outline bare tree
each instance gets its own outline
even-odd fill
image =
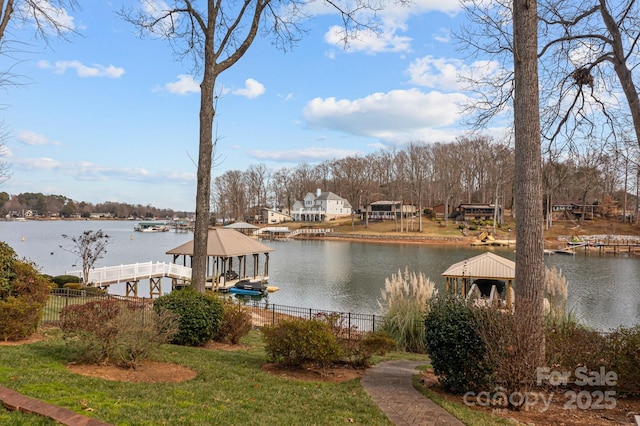
[[[238,3],[210,0],[200,2],[189,0],[175,0],[171,4],[145,2],[146,8],[121,10],[121,16],[136,27],[142,35],[150,34],[165,39],[171,44],[178,59],[191,59],[194,65],[194,71],[202,72],[200,87],[199,144],[196,199],[196,220],[194,232],[194,243],[192,285],[199,291],[205,291],[208,229],[210,212],[211,176],[213,152],[213,122],[215,115],[215,92],[217,78],[225,71],[237,63],[253,43],[260,29],[274,37],[276,45],[283,48],[291,47],[299,38],[303,30],[300,23],[309,16],[306,7],[310,0],[275,3],[270,0],[243,1]],[[352,9],[341,9],[337,3],[329,2],[338,12],[343,20],[345,43],[352,32],[367,26],[368,22],[363,23],[358,20],[363,10],[373,8],[366,0],[355,0]]]
[[[103,257],[106,252],[106,248],[109,243],[109,236],[101,230],[95,231],[88,230],[83,232],[80,236],[71,236],[63,234],[62,237],[71,241],[70,247],[65,247],[61,245],[60,248],[76,255],[82,261],[82,283],[85,285],[90,285],[89,280],[89,273],[97,261]]]
[[[635,0],[616,2],[605,0],[590,0],[579,2],[570,2],[559,0],[542,0],[538,9],[541,26],[539,36],[541,46],[538,53],[541,97],[545,102],[541,106],[541,133],[550,145],[557,144],[559,150],[573,143],[575,133],[598,134],[601,140],[624,138],[625,121],[630,118],[636,142],[640,144],[640,101],[632,71],[639,65],[640,41],[640,4]],[[513,51],[511,32],[511,0],[485,2],[478,0],[466,0],[464,4],[470,24],[458,34],[458,39],[470,54],[479,58],[488,54],[498,65],[499,71],[495,72],[480,70],[463,78],[478,95],[469,107],[475,111],[473,124],[481,128],[511,106],[513,95],[513,73],[508,61]]]

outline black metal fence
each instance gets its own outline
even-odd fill
[[[316,309],[273,304],[262,301],[253,301],[245,304],[251,307],[252,311],[254,325],[258,326],[273,325],[277,324],[281,319],[299,318],[308,320],[315,319],[321,319],[327,321],[332,324],[339,337],[350,339],[358,339],[366,333],[374,331],[380,331],[385,318],[379,315],[332,311],[320,310]]]
[[[127,298],[122,296],[102,294],[84,290],[79,290],[64,288],[58,288],[52,290],[48,301],[45,307],[42,319],[41,324],[47,326],[58,326],[60,319],[60,314],[65,306],[83,304],[91,301],[100,300],[107,298],[114,299],[122,301],[123,306],[131,306],[131,304],[139,304],[144,306],[152,304],[152,299],[148,298]],[[149,309],[143,311],[145,315],[153,315],[153,311]]]
[[[358,339],[368,332],[380,330],[385,318],[379,315],[320,310],[316,309],[273,304],[260,300],[253,300],[249,301],[237,301],[251,310],[253,325],[259,327],[276,324],[283,319],[299,318],[308,320],[319,319],[329,322],[333,327],[338,337],[349,339]],[[129,306],[133,303],[144,305],[149,305],[153,303],[153,299],[147,298],[127,298],[122,296],[99,294],[86,291],[69,289],[53,289],[45,309],[41,324],[51,326],[58,325],[62,309],[67,306],[77,304],[82,304],[92,301],[107,298],[121,300],[124,305]],[[143,310],[146,315],[154,315],[151,309]]]

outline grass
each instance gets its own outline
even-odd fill
[[[448,226],[444,227],[444,222],[423,217],[422,225],[423,231],[418,233],[418,220],[415,220],[412,230],[405,232],[396,231],[399,227],[399,221],[397,225],[392,221],[372,222],[366,228],[364,221],[357,220],[352,228],[351,218],[317,223],[307,222],[288,222],[284,224],[291,229],[303,227],[332,228],[334,232],[349,234],[398,236],[445,237],[459,237],[463,235],[454,221],[449,221]],[[544,231],[545,240],[556,241],[558,236],[602,235],[640,235],[640,226],[603,219],[595,219],[582,222],[576,221],[556,221],[550,229]],[[497,228],[495,238],[500,239],[515,239],[515,221],[507,216],[505,222],[501,227]],[[469,237],[478,236],[486,228],[482,227],[474,231],[469,231]],[[493,231],[493,227],[489,227],[489,231]]]
[[[473,410],[465,405],[451,402],[441,397],[440,395],[425,388],[420,384],[420,375],[413,375],[413,387],[430,399],[466,425],[483,426],[496,426],[509,425],[513,426],[514,422],[499,416],[488,414]]]
[[[170,424],[175,425],[241,424],[245,425],[302,424],[336,425],[351,422],[372,425],[388,425],[392,424],[370,399],[357,380],[340,383],[304,382],[289,380],[267,374],[259,368],[266,359],[260,335],[254,331],[242,343],[247,346],[241,351],[216,351],[194,348],[165,345],[155,360],[175,362],[197,371],[197,376],[192,380],[180,383],[149,384],[115,382],[77,375],[66,369],[65,365],[72,357],[70,350],[60,338],[53,338],[27,345],[1,347],[0,352],[0,384],[31,397],[70,409],[115,425],[131,424],[142,425]],[[29,417],[16,413],[1,413],[8,421],[0,417],[0,424],[51,424],[34,417],[35,423],[29,423]]]

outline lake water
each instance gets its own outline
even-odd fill
[[[372,314],[380,313],[378,303],[385,280],[400,271],[422,272],[441,288],[444,284],[441,274],[452,264],[484,252],[488,248],[467,246],[447,247],[406,244],[385,244],[330,241],[262,241],[276,250],[270,254],[269,271],[269,285],[277,286],[280,290],[267,296],[270,303],[319,309]],[[103,229],[111,238],[105,256],[97,262],[96,267],[145,262],[171,262],[172,258],[167,251],[193,238],[193,234],[176,232],[140,233],[133,230],[137,222],[125,221],[29,221],[25,222],[0,222],[0,240],[6,242],[21,256],[32,260],[44,274],[57,275],[82,268],[74,254],[64,250],[71,245],[61,235],[78,236],[84,231]],[[582,323],[601,330],[640,324],[640,257],[586,255],[580,253],[575,256],[554,255],[544,257],[548,267],[555,266],[562,270],[569,283],[569,307]],[[498,255],[515,260],[514,248],[490,248]],[[110,293],[125,294],[124,284],[110,286]],[[138,289],[141,296],[148,295],[148,283],[141,282]],[[162,281],[163,292],[170,291],[170,279]]]

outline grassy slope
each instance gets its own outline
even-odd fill
[[[446,227],[437,221],[423,218],[423,231],[418,233],[418,221],[414,221],[414,227],[408,232],[395,231],[401,226],[392,221],[382,222],[371,222],[367,228],[363,222],[358,221],[352,226],[351,219],[338,220],[320,223],[308,223],[292,222],[284,224],[291,229],[296,229],[301,227],[330,228],[335,232],[351,234],[394,236],[441,237],[462,237],[461,231],[454,222],[450,222]],[[556,221],[550,230],[545,230],[545,238],[549,243],[557,242],[559,236],[602,235],[640,235],[640,226],[627,224],[603,219],[582,222]],[[515,221],[508,219],[503,226],[496,229],[496,239],[515,239]],[[468,232],[469,241],[475,239],[484,229]],[[494,231],[491,226],[488,231]]]

